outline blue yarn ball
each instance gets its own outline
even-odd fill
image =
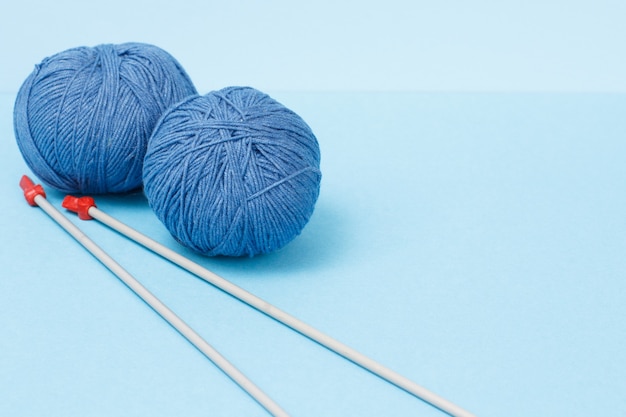
[[[112,193],[129,191],[142,187],[142,166],[148,139],[159,118],[167,108],[186,97],[197,93],[186,72],[172,56],[156,46],[138,43],[124,44],[73,48],[44,59],[27,78],[19,91],[14,108],[14,129],[19,148],[28,166],[47,185],[68,193]]]
[[[321,178],[319,145],[314,134],[301,117],[264,93],[248,87],[230,87],[201,96],[190,97],[169,109],[163,116],[151,136],[144,163],[144,191],[153,210],[177,241],[188,247],[205,255],[250,256],[272,252],[282,247],[300,234],[312,215],[319,192]]]

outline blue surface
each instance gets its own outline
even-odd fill
[[[275,93],[274,97],[299,113],[314,129],[322,148],[322,190],[316,211],[302,235],[278,253],[251,259],[205,258],[183,251],[208,268],[482,417],[626,415],[626,256],[626,96],[615,94],[430,94]],[[2,191],[0,309],[0,416],[120,415],[263,416],[267,414],[39,210],[26,205],[17,184],[26,169],[15,144],[11,126],[12,94],[0,98],[0,186]],[[294,416],[442,416],[439,412],[158,258],[94,222],[80,222],[81,228]],[[173,248],[180,249],[151,212],[142,194],[97,198],[100,208]],[[58,207],[63,196],[49,190],[49,200]]]

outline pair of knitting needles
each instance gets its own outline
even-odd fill
[[[219,276],[101,211],[96,206],[93,198],[66,196],[62,204],[64,208],[77,213],[81,220],[96,219],[107,226],[243,302],[376,375],[412,395],[430,404],[453,417],[476,417],[469,412],[329,336]],[[26,175],[19,182],[28,203],[41,208],[95,257],[211,361],[272,415],[276,417],[289,416],[286,412],[164,304],[149,291],[53,206],[46,199],[45,193],[41,185],[35,185]]]

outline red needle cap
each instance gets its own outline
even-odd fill
[[[46,195],[42,186],[40,185],[35,185],[29,177],[24,174],[21,179],[19,184],[24,192],[24,196],[29,205],[33,206],[37,206],[35,199],[36,196],[40,195],[46,198]]]
[[[91,197],[86,196],[82,197],[76,197],[68,195],[63,199],[62,206],[63,207],[70,211],[77,213],[79,218],[82,220],[90,220],[94,218],[89,215],[89,209],[96,206],[94,199]]]

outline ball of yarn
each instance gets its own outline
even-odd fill
[[[298,115],[264,93],[249,87],[231,87],[202,96],[191,97],[169,109],[162,117],[150,139],[144,163],[144,191],[153,210],[177,241],[205,255],[250,256],[266,253],[279,249],[296,237],[309,220],[318,197],[321,177],[319,148],[317,140],[310,128]]]
[[[124,44],[73,48],[44,59],[27,78],[19,91],[14,108],[14,129],[19,148],[28,166],[47,185],[65,192],[92,193],[108,193],[125,192],[142,187],[142,166],[148,139],[159,118],[168,107],[190,95],[197,93],[188,76],[179,63],[169,54],[156,46],[138,43]]]

